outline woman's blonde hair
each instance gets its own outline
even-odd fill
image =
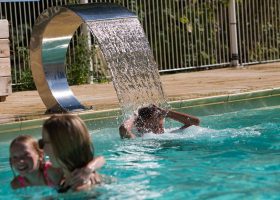
[[[43,125],[43,130],[45,130],[48,135],[54,152],[54,156],[64,164],[70,172],[77,168],[83,167],[94,158],[93,148],[88,130],[84,122],[76,115],[64,114],[60,115],[54,115],[45,121]]]

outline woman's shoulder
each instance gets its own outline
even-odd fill
[[[59,184],[61,181],[63,177],[63,172],[60,168],[56,168],[51,165],[51,163],[45,163],[44,170],[44,176],[46,176],[52,183],[52,185],[59,185]]]

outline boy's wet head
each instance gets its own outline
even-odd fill
[[[149,106],[147,107],[143,107],[138,110],[138,117],[144,120],[145,119],[150,119],[156,111],[156,108],[152,107],[153,106]]]
[[[150,106],[143,107],[138,110],[138,116],[140,119],[146,121],[144,120],[149,120],[153,117],[159,117],[157,118],[164,117],[165,117],[165,111],[161,109],[154,105],[148,105]]]
[[[138,110],[138,115],[136,119],[135,124],[139,132],[147,132],[162,133],[163,131],[163,120],[166,115],[166,111],[154,105],[148,105],[150,106],[143,107]]]

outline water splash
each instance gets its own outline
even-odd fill
[[[175,128],[171,128],[165,129],[165,133],[160,135],[156,135],[152,133],[148,133],[144,135],[145,140],[146,139],[168,140],[180,139],[183,140],[202,140],[221,141],[226,140],[232,138],[252,137],[261,136],[260,128],[259,126],[247,127],[238,129],[236,128],[228,128],[220,130],[216,130],[214,129],[195,126],[192,126],[188,128],[184,130],[176,131],[179,127]]]
[[[92,33],[97,37],[101,50],[111,72],[114,85],[120,104],[125,115],[129,115],[140,107],[148,104],[167,105],[164,95],[157,66],[142,27],[138,19],[136,18],[129,18],[127,19],[118,19],[103,21],[94,21],[88,23]]]

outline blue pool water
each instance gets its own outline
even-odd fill
[[[44,187],[29,188],[13,192],[8,185],[12,176],[8,163],[8,147],[9,141],[1,141],[0,164],[0,199],[19,199],[23,197],[30,199],[36,199],[49,196],[62,199],[72,197],[73,199],[89,197],[97,199],[159,199],[163,200],[178,199],[217,199],[221,200],[236,199],[280,199],[280,193],[279,187],[280,173],[280,106],[267,107],[205,116],[201,117],[201,127],[191,127],[179,133],[168,133],[180,125],[176,123],[167,121],[167,133],[161,135],[148,134],[143,137],[132,140],[120,140],[117,128],[107,128],[95,130],[89,122],[89,125],[97,155],[104,155],[107,161],[106,166],[99,172],[113,178],[112,183],[100,186],[86,193],[68,194],[58,195],[54,190]],[[35,134],[39,135],[39,130],[35,130]]]

